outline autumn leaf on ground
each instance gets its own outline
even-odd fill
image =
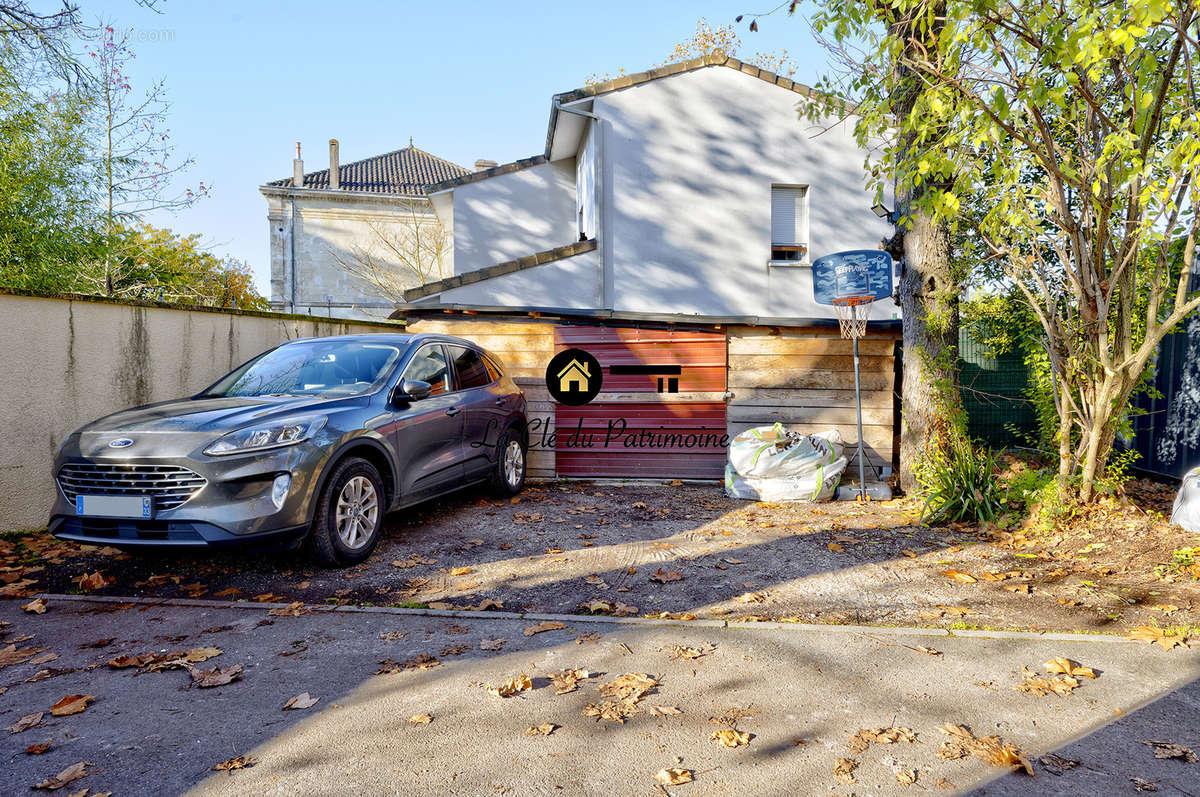
[[[273,616],[286,616],[297,617],[312,613],[311,609],[305,608],[304,601],[297,601],[286,605],[288,606],[274,608],[268,611],[268,615]]]
[[[301,710],[309,708],[316,704],[320,698],[311,697],[308,692],[304,692],[289,699],[284,705],[282,710]]]
[[[47,605],[44,599],[39,597],[39,598],[21,606],[22,610],[29,613],[44,614],[47,609]]]
[[[1165,651],[1169,651],[1183,643],[1183,639],[1178,636],[1165,634],[1161,629],[1151,626],[1141,626],[1130,632],[1129,638],[1140,641],[1156,644]]]
[[[669,716],[682,714],[682,712],[677,706],[649,706],[647,710],[649,714],[661,716]]]
[[[223,771],[231,775],[233,771],[250,767],[256,764],[257,760],[251,756],[246,755],[242,756],[238,756],[222,762],[211,768],[215,771]]]
[[[49,750],[53,740],[53,739],[47,741],[33,744],[26,748],[25,753],[32,755],[39,755],[43,754]]]
[[[553,733],[559,726],[553,723],[543,723],[543,724],[529,727],[525,730],[526,735],[535,736],[547,736]]]
[[[200,688],[209,688],[227,684],[241,677],[243,670],[241,664],[224,667],[215,666],[211,669],[199,670],[190,666],[186,667],[192,678],[192,684]]]
[[[536,634],[552,630],[565,629],[566,625],[560,622],[552,621],[546,621],[538,624],[525,627],[523,632],[526,637],[532,636]]]
[[[917,770],[900,769],[895,772],[896,781],[901,785],[912,785],[916,783],[918,778],[918,774]]]
[[[1034,675],[1026,675],[1021,682],[1014,686],[1015,691],[1041,696],[1053,693],[1060,696],[1070,695],[1079,684],[1078,680],[1070,676],[1062,675],[1045,678]]]
[[[605,580],[594,574],[585,578],[584,581],[589,585],[601,590],[607,590],[609,586]]]
[[[683,579],[683,574],[673,570],[665,571],[659,567],[649,579],[653,581],[664,584],[670,582],[679,581]]]
[[[200,663],[222,654],[222,650],[215,647],[202,647],[184,650],[180,650],[153,656],[144,666],[145,672],[160,672],[164,670],[180,668],[187,668],[189,664]]]
[[[891,744],[900,742],[909,743],[917,743],[916,734],[910,729],[906,727],[893,727],[885,728],[861,729],[851,736],[847,744],[848,748],[855,753],[864,751],[871,743],[884,744]]]
[[[506,639],[488,639],[484,638],[480,640],[479,646],[481,650],[490,650],[497,651],[501,649],[507,641]]]
[[[226,598],[233,597],[241,594],[242,590],[235,587],[228,587],[230,588],[223,589],[213,594],[213,597]]]
[[[569,668],[561,671],[550,676],[551,681],[555,688],[555,694],[558,695],[566,694],[576,690],[578,682],[592,676],[588,670]]]
[[[20,733],[28,729],[39,725],[45,713],[40,711],[22,716],[16,723],[6,729],[12,734]]]
[[[50,709],[51,715],[57,717],[73,715],[83,712],[88,706],[91,701],[96,697],[92,695],[67,695],[54,704]]]
[[[279,597],[273,593],[269,592],[253,596],[252,600],[256,602],[276,602]]]
[[[430,654],[419,654],[415,657],[407,660],[402,663],[398,663],[391,659],[384,659],[379,662],[381,666],[376,672],[377,675],[391,674],[413,669],[427,670],[438,666],[442,663]]]
[[[48,648],[28,648],[18,650],[14,644],[10,644],[0,649],[0,668],[22,663],[39,653],[46,651]]]
[[[843,552],[844,550],[843,546],[835,542],[831,542],[827,544],[828,551],[837,552]]]
[[[487,686],[487,692],[498,697],[505,698],[511,696],[520,692],[532,689],[532,683],[530,677],[523,673],[510,679],[498,686]]]
[[[1198,758],[1195,752],[1189,748],[1175,743],[1170,742],[1147,740],[1140,743],[1151,747],[1154,751],[1155,758],[1162,759],[1179,759],[1187,763],[1197,763]]]
[[[942,573],[943,576],[964,583],[973,583],[978,580],[967,572],[951,569]]]
[[[449,570],[450,576],[464,576],[469,574],[473,571],[471,567],[456,567]]]
[[[1075,678],[1084,677],[1095,679],[1098,676],[1092,668],[1081,666],[1078,662],[1062,657],[1056,657],[1056,658],[1044,664],[1049,674],[1061,674]]]
[[[658,679],[645,673],[626,673],[611,681],[599,686],[599,693],[606,697],[614,697],[620,699],[630,699],[639,700],[654,689],[658,683]]]
[[[492,599],[483,599],[478,606],[470,607],[478,611],[498,610],[503,608],[503,601]]]
[[[721,729],[710,734],[710,740],[718,742],[721,745],[728,748],[734,748],[741,746],[748,745],[751,738],[751,734],[747,732],[741,732],[731,729]]]
[[[672,645],[669,649],[672,659],[697,659],[709,654],[715,650],[716,646],[712,644],[706,644],[699,646],[690,646]]]
[[[78,584],[81,589],[88,591],[101,589],[111,583],[115,582],[115,578],[107,578],[99,571],[90,574],[86,574],[76,577],[73,581]]]
[[[663,786],[674,786],[684,784],[693,781],[693,773],[689,770],[681,768],[667,768],[659,771],[654,777],[657,782]]]
[[[577,608],[592,614],[603,613],[610,614],[614,616],[629,616],[636,615],[639,611],[638,607],[617,601],[596,600],[592,600],[585,603],[578,604]]]
[[[93,764],[87,761],[82,761],[68,767],[52,777],[37,783],[33,788],[53,791],[61,788],[67,784],[84,777],[88,774],[86,769]]]
[[[941,727],[942,732],[949,737],[939,748],[938,755],[947,760],[956,760],[969,756],[973,756],[994,766],[1021,767],[1027,774],[1034,775],[1033,767],[1023,756],[1017,745],[1003,741],[999,736],[977,737],[966,727],[952,724],[946,724]]]
[[[431,714],[425,713],[410,716],[408,720],[411,724],[430,724],[433,718]]]
[[[154,659],[153,654],[144,654],[138,655],[126,654],[122,654],[108,661],[106,665],[113,669],[119,669],[135,667],[142,667]]]
[[[858,761],[848,758],[838,758],[835,762],[832,771],[840,783],[845,784],[852,784],[856,782],[853,772],[858,766]]]

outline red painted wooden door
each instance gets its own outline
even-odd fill
[[[555,331],[556,350],[580,348],[594,355],[600,364],[604,382],[599,395],[590,403],[576,408],[560,404],[555,407],[555,434],[556,470],[559,476],[621,478],[721,478],[726,457],[726,407],[725,403],[727,350],[725,334],[709,332],[561,325]]]

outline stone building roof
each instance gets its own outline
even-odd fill
[[[413,196],[425,196],[425,186],[454,179],[469,174],[470,170],[411,146],[405,148],[357,161],[341,164],[339,168],[340,190]],[[329,190],[329,169],[305,173],[303,189]],[[284,188],[292,187],[292,177],[271,181],[268,186]]]

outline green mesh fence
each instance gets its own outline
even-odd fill
[[[1028,371],[1019,352],[1012,352],[994,358],[987,348],[970,338],[965,328],[959,331],[960,380],[964,407],[967,415],[969,434],[995,448],[1027,444],[1026,439],[1018,435],[1016,430],[1033,437],[1036,429],[1036,420],[1032,404],[1024,397],[1029,381]]]

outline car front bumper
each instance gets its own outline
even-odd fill
[[[84,543],[125,547],[210,547],[243,544],[270,546],[288,544],[303,536],[310,524],[314,492],[328,453],[324,448],[307,443],[271,451],[216,457],[200,455],[170,456],[131,455],[125,456],[105,456],[94,451],[84,452],[69,440],[54,462],[56,500],[49,521],[50,532],[60,538]],[[176,508],[156,510],[151,518],[118,518],[77,515],[75,504],[64,493],[57,477],[62,465],[79,463],[185,467],[207,480],[197,493]],[[287,473],[292,481],[282,507],[277,508],[270,495],[276,476]]]

